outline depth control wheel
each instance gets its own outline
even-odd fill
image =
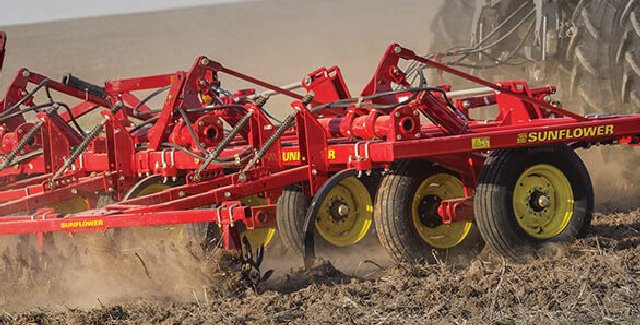
[[[551,241],[560,242],[568,242],[585,234],[589,228],[594,202],[593,191],[588,172],[582,161],[573,150],[564,145],[555,145],[532,148],[497,150],[486,160],[479,178],[479,184],[474,199],[474,210],[479,229],[483,237],[496,252],[515,260],[522,260],[526,252],[539,249],[543,243]]]
[[[168,225],[170,226],[144,227],[131,228],[129,233],[138,239],[150,239],[165,238],[174,241],[180,242],[190,237],[197,237],[195,227],[186,227],[183,225]],[[123,201],[130,200],[144,196],[164,191],[176,185],[171,182],[164,182],[162,176],[158,175],[153,175],[138,181],[124,196]]]
[[[361,181],[354,177],[350,177],[341,181],[332,188],[327,194],[316,217],[315,227],[320,237],[336,247],[347,247],[358,243],[365,237],[372,223],[372,204],[371,195]]]
[[[366,186],[361,179],[352,176],[339,180],[333,185],[329,179],[327,190],[315,216],[315,232],[325,246],[340,247],[347,247],[358,244],[364,239],[372,225],[372,214],[373,210],[371,189]],[[304,224],[311,198],[304,193],[302,187],[294,185],[289,187],[284,190],[278,201],[277,221],[282,241],[290,252],[303,253],[303,236]]]
[[[384,177],[376,197],[374,211],[374,218],[378,237],[382,245],[397,262],[434,262],[438,259],[443,260],[460,253],[471,253],[478,252],[482,247],[482,241],[478,231],[473,221],[464,221],[453,223],[449,225],[445,224],[437,212],[440,201],[465,197],[463,183],[456,175],[442,168],[431,166],[429,162],[419,161],[400,162],[392,172]]]

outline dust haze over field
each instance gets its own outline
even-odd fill
[[[233,277],[216,268],[215,260],[196,249],[193,243],[176,243],[166,240],[143,241],[125,249],[115,249],[108,234],[68,239],[59,238],[60,245],[43,259],[31,246],[19,255],[13,237],[0,240],[0,323],[99,323],[196,322],[325,323],[470,322],[633,322],[640,314],[637,298],[639,294],[640,226],[637,213],[607,214],[635,207],[638,192],[632,175],[618,175],[613,160],[603,162],[600,151],[584,155],[593,176],[599,210],[591,236],[569,246],[549,247],[542,259],[529,265],[510,265],[486,250],[466,267],[392,265],[373,239],[347,255],[329,258],[338,269],[322,263],[309,272],[298,271],[301,262],[286,255],[278,243],[271,247],[266,263],[277,271],[274,279],[265,285],[266,292],[258,297],[249,290],[233,291]],[[431,47],[433,36],[430,31],[431,20],[443,1],[405,0],[348,0],[296,1],[276,0],[262,2],[208,6],[153,13],[102,17],[4,28],[10,38],[0,88],[4,91],[17,69],[24,66],[55,78],[69,72],[94,83],[116,78],[165,73],[188,69],[198,55],[205,55],[232,68],[277,84],[287,84],[301,79],[305,74],[321,66],[339,65],[354,96],[370,78],[379,58],[389,43],[397,42],[422,53]],[[273,99],[266,107],[281,117],[289,110],[286,99]],[[225,77],[223,86],[231,90],[244,84]],[[607,148],[613,158],[624,150]],[[83,124],[92,124],[90,116]]]

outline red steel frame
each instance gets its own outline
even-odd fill
[[[34,215],[0,218],[0,235],[36,233],[58,231],[70,232],[97,231],[113,228],[199,223],[216,223],[222,228],[225,248],[240,249],[239,232],[243,230],[275,225],[275,202],[283,187],[299,183],[306,184],[308,193],[312,196],[333,172],[350,168],[362,172],[392,168],[392,163],[406,159],[422,159],[437,163],[458,173],[465,186],[466,198],[442,201],[439,212],[445,223],[474,218],[470,202],[486,152],[491,150],[561,143],[574,147],[587,147],[597,144],[623,144],[637,145],[640,141],[640,116],[583,117],[551,104],[550,96],[556,92],[554,87],[529,88],[524,81],[512,81],[495,84],[419,56],[410,50],[394,44],[387,49],[371,81],[361,94],[361,100],[348,107],[314,110],[320,104],[350,97],[337,68],[314,71],[302,81],[307,91],[316,93],[316,101],[308,105],[300,100],[301,96],[226,68],[205,58],[197,58],[194,68],[200,64],[216,72],[225,72],[295,98],[291,105],[295,120],[295,131],[287,131],[269,147],[264,146],[276,129],[252,102],[243,102],[245,110],[257,113],[244,138],[238,137],[234,145],[228,147],[226,154],[233,155],[250,145],[254,148],[264,147],[266,153],[253,167],[226,175],[220,167],[212,166],[198,179],[193,172],[200,164],[176,158],[174,169],[188,172],[185,185],[105,207],[98,211],[63,216],[50,209],[40,209]],[[150,150],[135,152],[135,143],[122,123],[126,118],[107,111],[102,113],[106,120],[107,163],[97,163],[101,171],[100,186],[114,186],[118,188],[124,183],[136,180],[136,174],[147,172],[169,176],[176,175],[152,166],[165,158],[165,152],[158,152],[160,140],[150,138]],[[409,86],[398,64],[401,59],[421,62],[427,66],[457,75],[488,88],[477,94],[455,98],[455,110],[448,106],[440,93],[427,89],[421,90],[408,102],[399,103],[400,98],[407,98],[411,94],[379,95],[390,91],[393,84]],[[168,85],[171,75],[162,75],[107,84],[107,93]],[[499,112],[495,119],[487,122],[468,119],[469,110],[497,104]],[[258,193],[269,199],[270,204],[256,207],[241,206],[240,198]],[[167,102],[154,128],[168,128],[170,116],[162,114],[180,105]],[[367,107],[361,103],[381,105],[398,104],[387,110]],[[173,85],[167,100],[175,100],[181,89]],[[203,206],[218,206],[207,210],[188,210]],[[84,163],[95,162],[97,157],[91,157]],[[8,206],[0,203],[2,211]],[[23,200],[36,196],[29,194]]]

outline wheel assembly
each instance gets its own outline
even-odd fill
[[[574,201],[572,188],[571,184],[561,171],[555,167],[547,164],[538,164],[526,169],[517,180],[513,195],[513,201],[514,213],[519,226],[530,236],[540,239],[547,239],[557,236],[565,229],[572,217]]]
[[[557,145],[520,149],[499,150],[492,153],[485,163],[479,178],[479,185],[474,198],[474,210],[479,229],[483,237],[494,250],[516,260],[522,259],[528,249],[536,251],[544,243],[549,241],[562,242],[571,241],[587,232],[593,211],[594,197],[589,175],[581,159],[569,148],[563,145]]]
[[[444,224],[437,211],[440,204],[443,200],[459,198],[464,197],[464,189],[460,180],[456,177],[445,172],[432,174],[422,181],[412,199],[412,206],[411,213],[413,226],[422,240],[429,244],[432,247],[438,249],[449,249],[455,247],[467,237],[473,226],[473,222],[459,222],[448,225]]]
[[[438,213],[438,208],[443,200],[463,198],[465,194],[463,185],[459,178],[447,170],[430,165],[426,162],[420,161],[412,161],[398,164],[391,174],[384,177],[381,184],[375,201],[374,218],[378,237],[383,246],[396,261],[426,261],[433,262],[437,259],[444,258],[450,252],[476,252],[483,246],[477,229],[472,219],[444,225],[442,217]]]
[[[69,200],[63,201],[55,204],[51,206],[57,213],[68,214],[80,212],[89,210],[91,207],[87,199],[79,196],[78,196]]]
[[[138,228],[132,228],[132,233],[136,238],[143,239],[167,238],[173,241],[181,242],[188,238],[189,236],[186,225],[173,225],[171,226],[148,227]],[[136,183],[125,195],[123,201],[125,201],[160,192],[169,189],[177,184],[175,184],[163,181],[163,177],[159,175],[154,175],[143,179]]]
[[[355,177],[349,177],[337,183],[329,190],[319,209],[316,219],[315,226],[320,237],[332,245],[339,247],[347,247],[358,243],[365,237],[372,223],[372,204],[371,195],[362,182]]]
[[[327,182],[328,186],[323,187],[312,200],[303,192],[302,187],[290,187],[284,190],[278,202],[278,208],[277,219],[283,241],[288,250],[302,254],[304,221],[309,212],[308,207],[313,203],[314,223],[314,228],[318,238],[328,246],[337,247],[347,247],[358,244],[364,239],[372,225],[373,209],[371,192],[360,179],[351,174],[338,173]]]

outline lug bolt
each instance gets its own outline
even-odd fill
[[[541,195],[538,199],[538,205],[544,208],[549,207],[551,202],[549,196],[545,195]]]
[[[338,213],[341,217],[345,217],[349,215],[349,206],[345,204],[341,204],[338,208]]]

